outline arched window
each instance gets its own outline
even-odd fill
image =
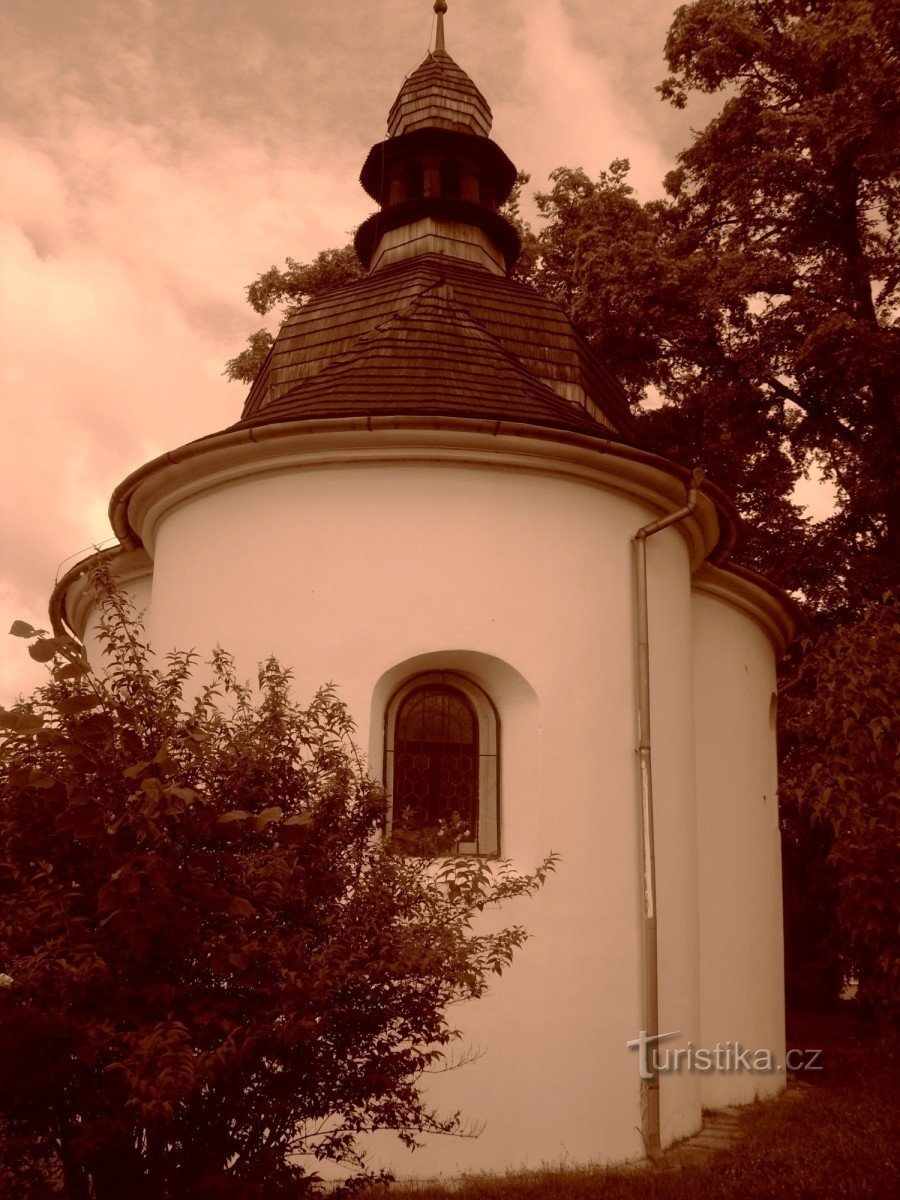
[[[460,163],[454,160],[443,160],[440,165],[440,191],[443,198],[459,199],[461,195],[461,189],[462,171]]]
[[[403,167],[400,178],[402,183],[405,200],[412,200],[421,198],[424,194],[424,170],[422,164],[416,160],[408,163]]]
[[[498,851],[497,784],[497,721],[493,706],[483,691],[465,677],[448,671],[415,677],[400,688],[389,704],[386,721],[386,784],[389,796],[389,830],[414,843],[418,835],[423,842],[447,826],[458,829],[457,853],[490,854]]]

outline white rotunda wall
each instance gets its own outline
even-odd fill
[[[775,724],[776,657],[770,636],[745,608],[703,585],[694,593],[694,695],[695,699],[700,940],[700,1047],[731,1047],[734,1067],[737,1043],[749,1051],[769,1050],[783,1068],[761,1073],[741,1068],[702,1074],[702,1100],[705,1108],[744,1103],[779,1091],[786,1083],[783,1067],[785,1051],[781,851],[778,817]]]
[[[697,827],[693,754],[686,750],[694,742],[694,719],[692,698],[691,581],[683,540],[675,527],[652,536],[647,543],[651,728],[658,927],[659,1033],[678,1033],[678,1037],[660,1044],[661,1053],[684,1045],[699,1034],[698,972]],[[694,1073],[675,1069],[661,1077],[660,1096],[661,1140],[663,1147],[696,1131],[701,1125],[700,1080]],[[635,769],[634,794],[639,787]]]
[[[559,870],[536,900],[506,909],[501,919],[525,923],[533,937],[490,996],[464,1012],[465,1041],[487,1050],[477,1063],[433,1080],[434,1100],[487,1125],[477,1141],[436,1139],[411,1159],[399,1148],[390,1158],[395,1171],[421,1175],[642,1156],[637,1060],[624,1046],[640,1029],[640,860],[635,752],[633,610],[630,536],[661,511],[645,502],[556,473],[504,469],[499,455],[493,466],[442,462],[359,462],[263,474],[205,490],[156,518],[151,636],[156,648],[226,646],[248,677],[269,652],[294,668],[300,697],[331,679],[354,715],[374,770],[381,770],[380,700],[404,663],[433,669],[436,657],[482,683],[499,710],[501,750],[501,851],[526,870],[552,849],[562,855]],[[661,957],[664,1020],[695,1036],[697,975],[688,545],[676,529],[655,537],[651,562],[653,696],[659,821],[661,927],[679,948]],[[680,1136],[700,1124],[697,1081],[674,1076],[663,1084],[664,1137]]]
[[[90,586],[90,569],[93,558],[76,565],[71,578],[64,582],[64,606],[70,628],[83,643],[89,661],[95,671],[102,672],[104,665],[104,653],[97,635],[100,609],[96,596]],[[152,597],[153,562],[142,548],[128,552],[120,552],[108,558],[108,566],[117,586],[129,602],[136,617],[147,628]]]

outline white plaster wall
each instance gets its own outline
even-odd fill
[[[687,751],[695,739],[692,689],[691,582],[683,544],[676,528],[652,536],[647,543],[652,762],[658,920],[659,1032],[680,1034],[678,1038],[662,1044],[660,1048],[683,1045],[699,1035],[698,975],[699,971],[695,788],[693,755]],[[661,1139],[663,1147],[696,1131],[701,1125],[700,1079],[689,1072],[673,1072],[660,1078]],[[632,793],[638,792],[637,768]]]
[[[723,600],[701,592],[694,595],[694,697],[695,701],[700,923],[700,1043],[705,1049],[737,1042],[747,1049],[770,1049],[783,1065],[784,1051],[783,948],[781,893],[781,854],[776,793],[777,768],[773,698],[776,686],[775,655],[769,638],[749,616]],[[784,1087],[784,1070],[769,1074],[712,1072],[701,1077],[704,1107],[745,1103]]]
[[[97,624],[100,616],[99,607],[95,602],[90,602],[79,614],[80,621],[76,630],[82,641],[90,663],[95,672],[103,672],[105,660],[102,649],[97,637]],[[152,573],[139,575],[130,574],[126,579],[120,580],[119,585],[134,607],[135,613],[146,626],[149,622],[149,615],[152,591]]]
[[[420,1174],[641,1157],[638,1064],[625,1045],[640,1029],[640,867],[635,756],[631,534],[654,514],[641,504],[569,479],[458,465],[395,464],[313,468],[263,476],[205,493],[164,516],[157,534],[150,632],[156,648],[226,646],[249,678],[270,651],[294,668],[301,697],[327,679],[335,682],[359,724],[359,741],[380,770],[380,705],[399,664],[451,665],[471,671],[498,705],[501,726],[502,852],[527,870],[551,849],[563,855],[558,872],[538,898],[505,911],[505,920],[525,922],[533,937],[491,996],[461,1014],[467,1041],[487,1050],[476,1064],[433,1080],[433,1096],[447,1109],[460,1108],[486,1128],[478,1140],[435,1139],[411,1160],[404,1150],[384,1151],[395,1171]],[[671,529],[652,540],[652,640],[661,941],[673,943],[662,955],[663,1021],[688,1033],[696,1033],[697,931],[688,563],[686,545]],[[696,1080],[664,1081],[663,1130],[670,1137],[697,1127],[700,1113]]]

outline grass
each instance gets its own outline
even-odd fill
[[[862,1034],[844,1018],[835,1029],[829,1020],[794,1027],[792,1042],[801,1047],[823,1046],[823,1071],[808,1074],[809,1082],[784,1099],[756,1103],[744,1110],[741,1124],[742,1140],[731,1149],[718,1152],[702,1164],[678,1169],[591,1169],[533,1172],[504,1176],[471,1176],[452,1187],[428,1185],[366,1190],[362,1195],[368,1200],[388,1195],[405,1200],[656,1200],[846,1200],[895,1195],[900,1168],[898,1151],[897,1078],[900,1056],[888,1043]]]

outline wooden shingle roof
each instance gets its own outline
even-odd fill
[[[417,309],[416,338],[402,337],[390,322],[445,283],[452,291],[456,337],[465,324],[469,343],[474,338],[483,348],[485,337],[497,348],[481,360],[480,396],[493,395],[491,415],[515,419],[527,374],[532,397],[550,392],[561,405],[556,417],[568,417],[580,429],[588,408],[598,416],[605,433],[631,434],[631,421],[624,393],[559,307],[524,284],[493,274],[480,265],[438,254],[425,254],[403,261],[317,297],[286,320],[245,402],[241,425],[308,416],[305,398],[316,397],[317,415],[340,415],[347,412],[342,388],[351,381],[351,374],[328,370],[357,359],[369,369],[374,365],[366,338],[389,325],[390,333],[380,345],[390,345],[394,359],[390,375],[378,364],[379,387],[397,386],[407,413],[453,409],[454,398],[443,384],[430,401],[418,370],[419,354],[418,335],[431,325],[425,319],[431,308]],[[511,380],[509,362],[516,366],[515,396],[505,397],[503,389]],[[361,398],[360,366],[352,375],[353,395]],[[419,381],[412,390],[400,385],[407,370]],[[442,367],[444,382],[451,377]]]
[[[492,115],[489,105],[475,84],[444,49],[437,48],[428,53],[423,61],[406,79],[390,111],[388,118],[388,136],[393,137],[423,128],[441,128],[488,137],[492,123]]]
[[[599,427],[582,407],[563,399],[531,373],[516,356],[507,350],[454,298],[452,285],[441,279],[417,293],[322,370],[300,381],[246,423],[367,415],[409,414],[504,418],[593,432]]]

